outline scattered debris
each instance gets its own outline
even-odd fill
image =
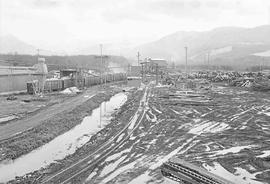
[[[11,95],[7,97],[7,100],[14,101],[12,100],[17,100],[17,97],[13,95]]]
[[[262,81],[254,82],[251,86],[254,91],[261,91],[263,92],[270,91],[270,81],[268,80],[264,80],[266,81]]]
[[[23,99],[22,101],[27,103],[31,102],[31,101],[30,97],[29,99]]]
[[[3,124],[7,122],[18,118],[18,116],[12,115],[4,117],[0,117],[0,124]]]
[[[251,87],[253,82],[256,80],[253,78],[243,77],[239,77],[241,78],[238,78],[234,80],[231,82],[230,83],[231,86],[244,87]]]
[[[66,89],[60,92],[60,93],[65,94],[77,94],[81,92],[81,90],[80,90],[76,87],[69,87],[71,88],[66,88]]]

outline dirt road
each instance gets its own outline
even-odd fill
[[[72,96],[64,101],[63,103],[56,104],[44,109],[40,111],[36,114],[32,116],[23,118],[23,119],[15,121],[13,121],[5,125],[1,126],[0,127],[0,140],[6,139],[14,135],[25,131],[33,127],[38,125],[45,120],[58,114],[65,111],[69,111],[73,109],[77,106],[88,100],[91,96],[95,95],[99,90],[100,92],[101,88],[96,86],[88,89],[81,94],[80,94],[76,96]]]

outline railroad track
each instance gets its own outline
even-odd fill
[[[148,109],[147,109],[150,91],[150,90],[147,85],[145,89],[144,94],[140,102],[140,104],[134,116],[133,117],[125,127],[113,137],[99,147],[97,150],[83,158],[78,161],[70,166],[48,178],[43,179],[42,184],[55,183],[62,183],[62,184],[66,183],[71,182],[81,175],[85,172],[91,170],[91,171],[95,168],[97,164],[105,159],[109,155],[114,151],[120,147],[132,134],[135,131],[142,121]],[[118,142],[115,141],[124,133],[126,135]]]

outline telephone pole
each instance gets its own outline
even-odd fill
[[[187,46],[183,48],[185,48],[185,56],[186,62],[185,67],[186,79],[188,78],[187,69],[187,53],[188,47]]]
[[[262,67],[263,61],[261,61],[260,64],[260,72],[262,72]],[[263,60],[263,59],[262,58],[262,60]]]
[[[40,49],[36,49],[37,53],[37,61],[38,63]]]
[[[203,60],[204,69],[207,70],[207,54],[202,55],[204,56],[204,62]]]
[[[102,102],[99,108],[100,108],[99,124],[100,129],[101,128],[102,120]]]
[[[102,52],[103,46],[104,45],[100,44],[100,54],[101,62],[100,75],[101,85],[102,83],[102,73],[103,61],[103,57]]]
[[[208,59],[207,60],[208,64],[207,62],[208,67],[208,71],[210,71],[210,64],[209,66],[210,62],[210,51],[208,51]]]
[[[154,69],[156,69],[155,74],[156,72],[156,85],[158,85],[158,64],[156,64],[156,68]]]
[[[141,71],[142,75],[141,79],[142,77],[142,82],[144,82],[144,65],[143,67],[144,63],[141,63]]]
[[[138,66],[140,65],[140,56],[141,56],[139,52],[137,54]]]

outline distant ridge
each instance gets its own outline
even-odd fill
[[[133,53],[139,50],[144,57],[153,57],[164,58],[169,61],[172,60],[179,64],[184,63],[184,47],[187,46],[188,48],[189,63],[194,64],[206,64],[205,58],[208,53],[210,53],[210,60],[212,65],[221,65],[219,64],[237,66],[255,65],[263,59],[266,62],[270,62],[270,58],[263,58],[255,53],[265,52],[270,50],[270,25],[264,25],[252,28],[230,27],[222,27],[207,31],[200,32],[190,31],[192,32],[179,31],[164,37],[156,41],[150,43],[144,44],[132,49],[129,53]]]
[[[3,54],[11,53],[24,54],[32,54],[30,55],[36,54],[36,49],[35,47],[20,40],[16,37],[12,35],[7,35],[5,36],[1,36],[0,39],[0,53]]]
[[[45,49],[39,48],[23,41],[12,35],[6,35],[4,36],[0,36],[0,54],[18,54],[25,55],[36,55],[37,53],[37,49],[40,49],[40,54],[45,55],[65,55],[61,52],[57,52],[49,51]]]

